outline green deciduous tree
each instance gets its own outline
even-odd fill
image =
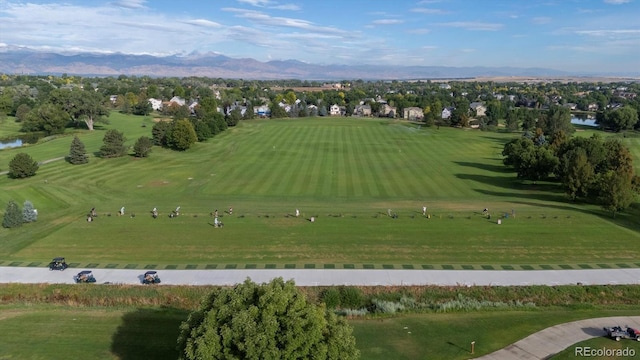
[[[29,155],[25,153],[17,153],[14,157],[9,164],[9,171],[8,175],[12,178],[24,178],[34,176],[39,167],[38,163]]]
[[[545,134],[552,134],[560,130],[564,131],[567,134],[571,134],[576,131],[574,127],[571,123],[571,114],[569,109],[565,107],[555,105],[550,107],[548,111],[544,115],[541,119],[542,124],[540,124]]]
[[[37,221],[37,212],[33,205],[30,201],[24,201],[22,213],[23,217],[23,222],[26,223],[33,222]]]
[[[574,200],[579,197],[587,197],[592,186],[596,179],[594,169],[587,156],[585,149],[581,148],[577,148],[569,151],[563,156],[562,164],[564,165],[562,181],[570,198]]]
[[[190,121],[185,119],[186,120],[180,120],[174,121],[168,134],[167,139],[167,145],[171,148],[176,150],[183,151],[189,149],[193,144],[197,142],[197,136],[193,126]]]
[[[634,199],[635,194],[634,194],[631,180],[629,177],[612,170],[610,170],[600,174],[598,181],[598,187],[599,191],[598,200],[603,209],[611,212],[614,218],[617,212],[624,210],[629,206]]]
[[[624,106],[621,108],[598,113],[597,121],[599,125],[610,129],[616,132],[633,129],[638,122],[638,113],[635,108],[628,106]]]
[[[122,156],[126,154],[127,149],[124,144],[126,140],[123,133],[117,130],[113,129],[108,129],[103,139],[103,144],[100,149],[100,155],[104,158],[111,158],[118,157]]]
[[[66,126],[70,121],[70,117],[68,113],[64,111],[52,104],[44,104],[31,110],[26,116],[22,124],[21,130],[27,132],[33,132],[42,131],[47,135],[58,134],[63,133]]]
[[[190,314],[188,320],[182,323],[178,340],[179,359],[199,360],[220,359],[357,359],[359,355],[351,329],[346,322],[324,308],[311,304],[295,286],[294,281],[284,281],[279,278],[265,284],[257,284],[248,280],[232,288],[218,288],[212,291],[202,304],[199,309]]]
[[[6,228],[13,228],[22,226],[23,222],[23,217],[17,204],[15,201],[11,200],[8,204],[4,214],[2,226]]]
[[[151,138],[144,136],[139,137],[133,147],[135,156],[138,157],[148,157],[151,151],[153,146],[153,142]]]
[[[92,90],[71,90],[57,89],[50,92],[50,101],[68,113],[76,123],[84,122],[89,130],[94,130],[94,125],[99,122],[106,123],[108,122],[109,111],[105,105],[106,100],[103,95]]]
[[[67,160],[68,162],[75,165],[88,163],[88,158],[85,147],[84,143],[75,135],[71,143],[70,147],[70,151]]]

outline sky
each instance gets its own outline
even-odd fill
[[[488,66],[535,67],[586,73],[637,72],[640,68],[640,0],[339,0],[117,0],[113,1],[71,0],[56,2],[44,0],[0,0],[0,51],[15,46],[58,52],[91,52],[168,55],[214,52],[234,58],[251,58],[261,61],[293,59],[314,64],[451,66],[458,67]]]

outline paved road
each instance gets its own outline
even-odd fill
[[[580,283],[586,285],[629,284],[640,285],[640,268],[622,269],[560,270],[505,270],[409,270],[359,269],[355,270],[333,269],[296,269],[188,270],[158,270],[162,283],[170,285],[232,285],[243,281],[248,277],[258,283],[267,282],[276,277],[282,277],[286,280],[292,279],[300,286],[320,286],[343,285],[378,286],[417,285],[470,286],[553,285],[574,285]],[[74,283],[73,276],[83,268],[52,271],[42,267],[0,267],[0,283]],[[145,269],[91,269],[98,283],[111,283],[138,284]]]
[[[512,359],[527,360],[547,359],[565,349],[576,343],[604,335],[603,328],[617,325],[633,327],[637,329],[640,328],[640,316],[630,316],[628,317],[617,317],[597,318],[582,320],[557,325],[537,332],[505,348],[484,356],[477,358],[484,360],[508,360]]]

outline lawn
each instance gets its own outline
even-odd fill
[[[15,359],[44,359],[56,354],[72,359],[173,359],[177,357],[175,347],[179,325],[188,315],[187,311],[169,308],[103,307],[93,307],[89,308],[59,305],[15,305],[0,305],[0,358]],[[568,321],[591,317],[625,315],[634,311],[590,311],[536,310],[532,311],[500,311],[446,314],[424,314],[402,315],[391,318],[348,320],[354,328],[354,334],[363,359],[466,359],[470,357],[470,341],[476,341],[475,355],[483,355],[503,347],[545,327]]]
[[[88,165],[73,166],[61,160],[41,165],[36,176],[21,181],[0,177],[0,203],[31,201],[39,211],[38,221],[18,229],[0,229],[0,262],[45,262],[58,255],[81,264],[246,264],[464,264],[472,266],[510,264],[521,265],[574,264],[622,264],[639,267],[640,248],[627,246],[640,240],[637,208],[614,219],[595,206],[568,202],[556,184],[541,182],[537,184],[522,183],[500,163],[503,143],[517,135],[445,128],[423,128],[410,124],[385,120],[331,118],[244,121],[220,135],[185,152],[175,152],[155,147],[149,158],[102,159],[96,156],[106,128],[116,128],[124,132],[131,146],[140,135],[151,136],[152,119],[112,113],[109,124],[93,132],[76,131],[92,156]],[[72,137],[68,134],[31,147],[0,151],[0,169],[18,152],[28,152],[37,162],[66,156]],[[211,214],[217,208],[226,227],[214,229]],[[99,216],[91,223],[86,223],[86,213],[95,206]],[[180,205],[181,216],[171,219],[167,214]],[[161,217],[153,220],[149,211],[157,206]],[[480,214],[483,208],[490,208],[491,220]],[[427,206],[430,218],[421,215],[422,206]],[[125,206],[125,216],[115,216],[120,207]],[[292,215],[299,209],[301,217]]]

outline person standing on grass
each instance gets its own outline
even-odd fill
[[[300,213],[299,209],[296,209],[295,212],[295,216],[298,217],[299,217]]]
[[[426,216],[427,207],[425,206],[423,206],[422,209],[422,215],[425,216]]]

